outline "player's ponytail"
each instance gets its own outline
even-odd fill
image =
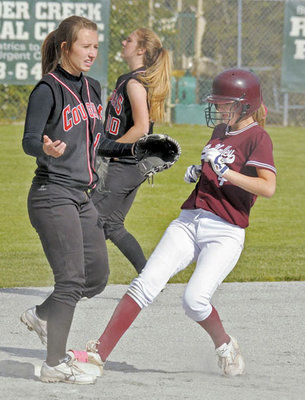
[[[138,41],[138,47],[146,50],[144,54],[143,62],[146,69],[145,75],[139,77],[147,89],[148,93],[148,102],[150,119],[155,122],[164,120],[164,115],[165,101],[170,91],[171,62],[168,50],[164,49],[160,39],[152,30],[145,28],[140,28],[135,31]]]
[[[42,75],[44,75],[54,70],[56,67],[59,61],[60,57],[60,46],[59,48],[56,42],[56,32],[57,30],[54,31],[50,32],[45,39],[42,45],[41,51],[42,55],[42,59],[41,63],[42,69]]]
[[[265,127],[265,123],[267,114],[267,107],[262,103],[258,110],[253,114],[253,118],[255,122],[257,122],[260,126]]]
[[[57,29],[49,33],[43,42],[41,50],[42,54],[42,59],[41,63],[42,67],[42,76],[50,72],[54,71],[57,65],[66,54],[62,51],[62,47],[63,41],[65,44],[65,50],[69,52],[73,44],[77,39],[77,35],[80,29],[87,29],[97,31],[97,25],[92,21],[86,18],[77,16],[70,16],[62,21],[59,25]]]

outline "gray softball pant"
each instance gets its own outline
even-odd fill
[[[115,240],[121,239],[127,232],[124,226],[125,219],[133,203],[139,187],[145,180],[145,178],[138,168],[136,164],[131,164],[120,162],[110,161],[107,167],[106,177],[103,177],[104,181],[102,188],[94,190],[92,197],[93,202],[99,213],[99,224],[103,226],[106,239]]]
[[[91,297],[103,291],[107,283],[109,271],[107,250],[103,230],[98,227],[98,214],[87,192],[79,189],[65,187],[52,183],[44,185],[33,184],[30,190],[28,198],[28,210],[31,223],[38,233],[46,256],[53,271],[55,284],[51,298],[74,307],[81,297]]]

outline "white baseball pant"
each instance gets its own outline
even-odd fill
[[[197,260],[196,267],[186,287],[183,297],[183,306],[186,313],[190,318],[196,321],[202,321],[210,315],[212,308],[210,301],[216,289],[235,266],[243,249],[245,230],[239,226],[233,225],[212,213],[201,209],[194,210],[182,210],[178,218],[171,222],[140,275],[133,280],[127,292],[141,308],[149,305],[162,290],[170,278],[187,267],[191,263]]]

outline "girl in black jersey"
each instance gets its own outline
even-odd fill
[[[28,209],[31,222],[39,235],[43,248],[54,274],[55,285],[52,294],[40,305],[26,310],[21,316],[21,321],[38,334],[42,342],[47,345],[47,357],[41,368],[41,380],[47,382],[94,383],[100,371],[95,368],[88,369],[86,364],[75,361],[66,351],[66,344],[76,304],[82,297],[91,297],[103,291],[106,285],[109,272],[107,254],[103,230],[98,227],[98,215],[90,197],[90,190],[94,188],[98,180],[95,165],[96,154],[107,156],[126,156],[131,155],[132,144],[119,144],[103,136],[102,108],[100,96],[101,92],[100,84],[96,80],[84,76],[83,72],[89,71],[97,55],[98,47],[98,37],[96,24],[82,17],[73,16],[62,21],[58,28],[47,36],[42,47],[42,70],[43,76],[34,89],[29,100],[23,140],[24,152],[37,158],[37,167],[28,198]]]
[[[168,51],[163,48],[160,39],[152,30],[141,28],[131,33],[122,43],[122,57],[128,65],[130,72],[119,77],[106,109],[105,124],[105,132],[107,137],[118,142],[134,142],[146,134],[152,133],[153,122],[162,121],[164,116],[164,103],[169,92],[170,78],[170,59]],[[128,259],[139,274],[147,262],[138,241],[125,228],[124,224],[126,216],[135,198],[138,188],[146,180],[138,168],[134,157],[104,159],[99,169],[101,179],[100,184],[93,193],[92,199],[99,213],[99,224],[103,226],[106,239],[110,239]]]

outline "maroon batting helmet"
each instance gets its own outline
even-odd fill
[[[205,99],[206,102],[210,103],[207,109],[205,109],[206,118],[208,126],[215,126],[217,121],[221,121],[224,122],[223,119],[216,115],[217,111],[212,111],[212,104],[222,104],[231,103],[235,104],[234,111],[239,113],[239,120],[244,117],[252,114],[259,109],[262,102],[262,96],[260,84],[258,77],[254,73],[244,69],[234,68],[224,71],[215,77],[212,86],[212,91]],[[231,115],[227,122],[233,117]]]

